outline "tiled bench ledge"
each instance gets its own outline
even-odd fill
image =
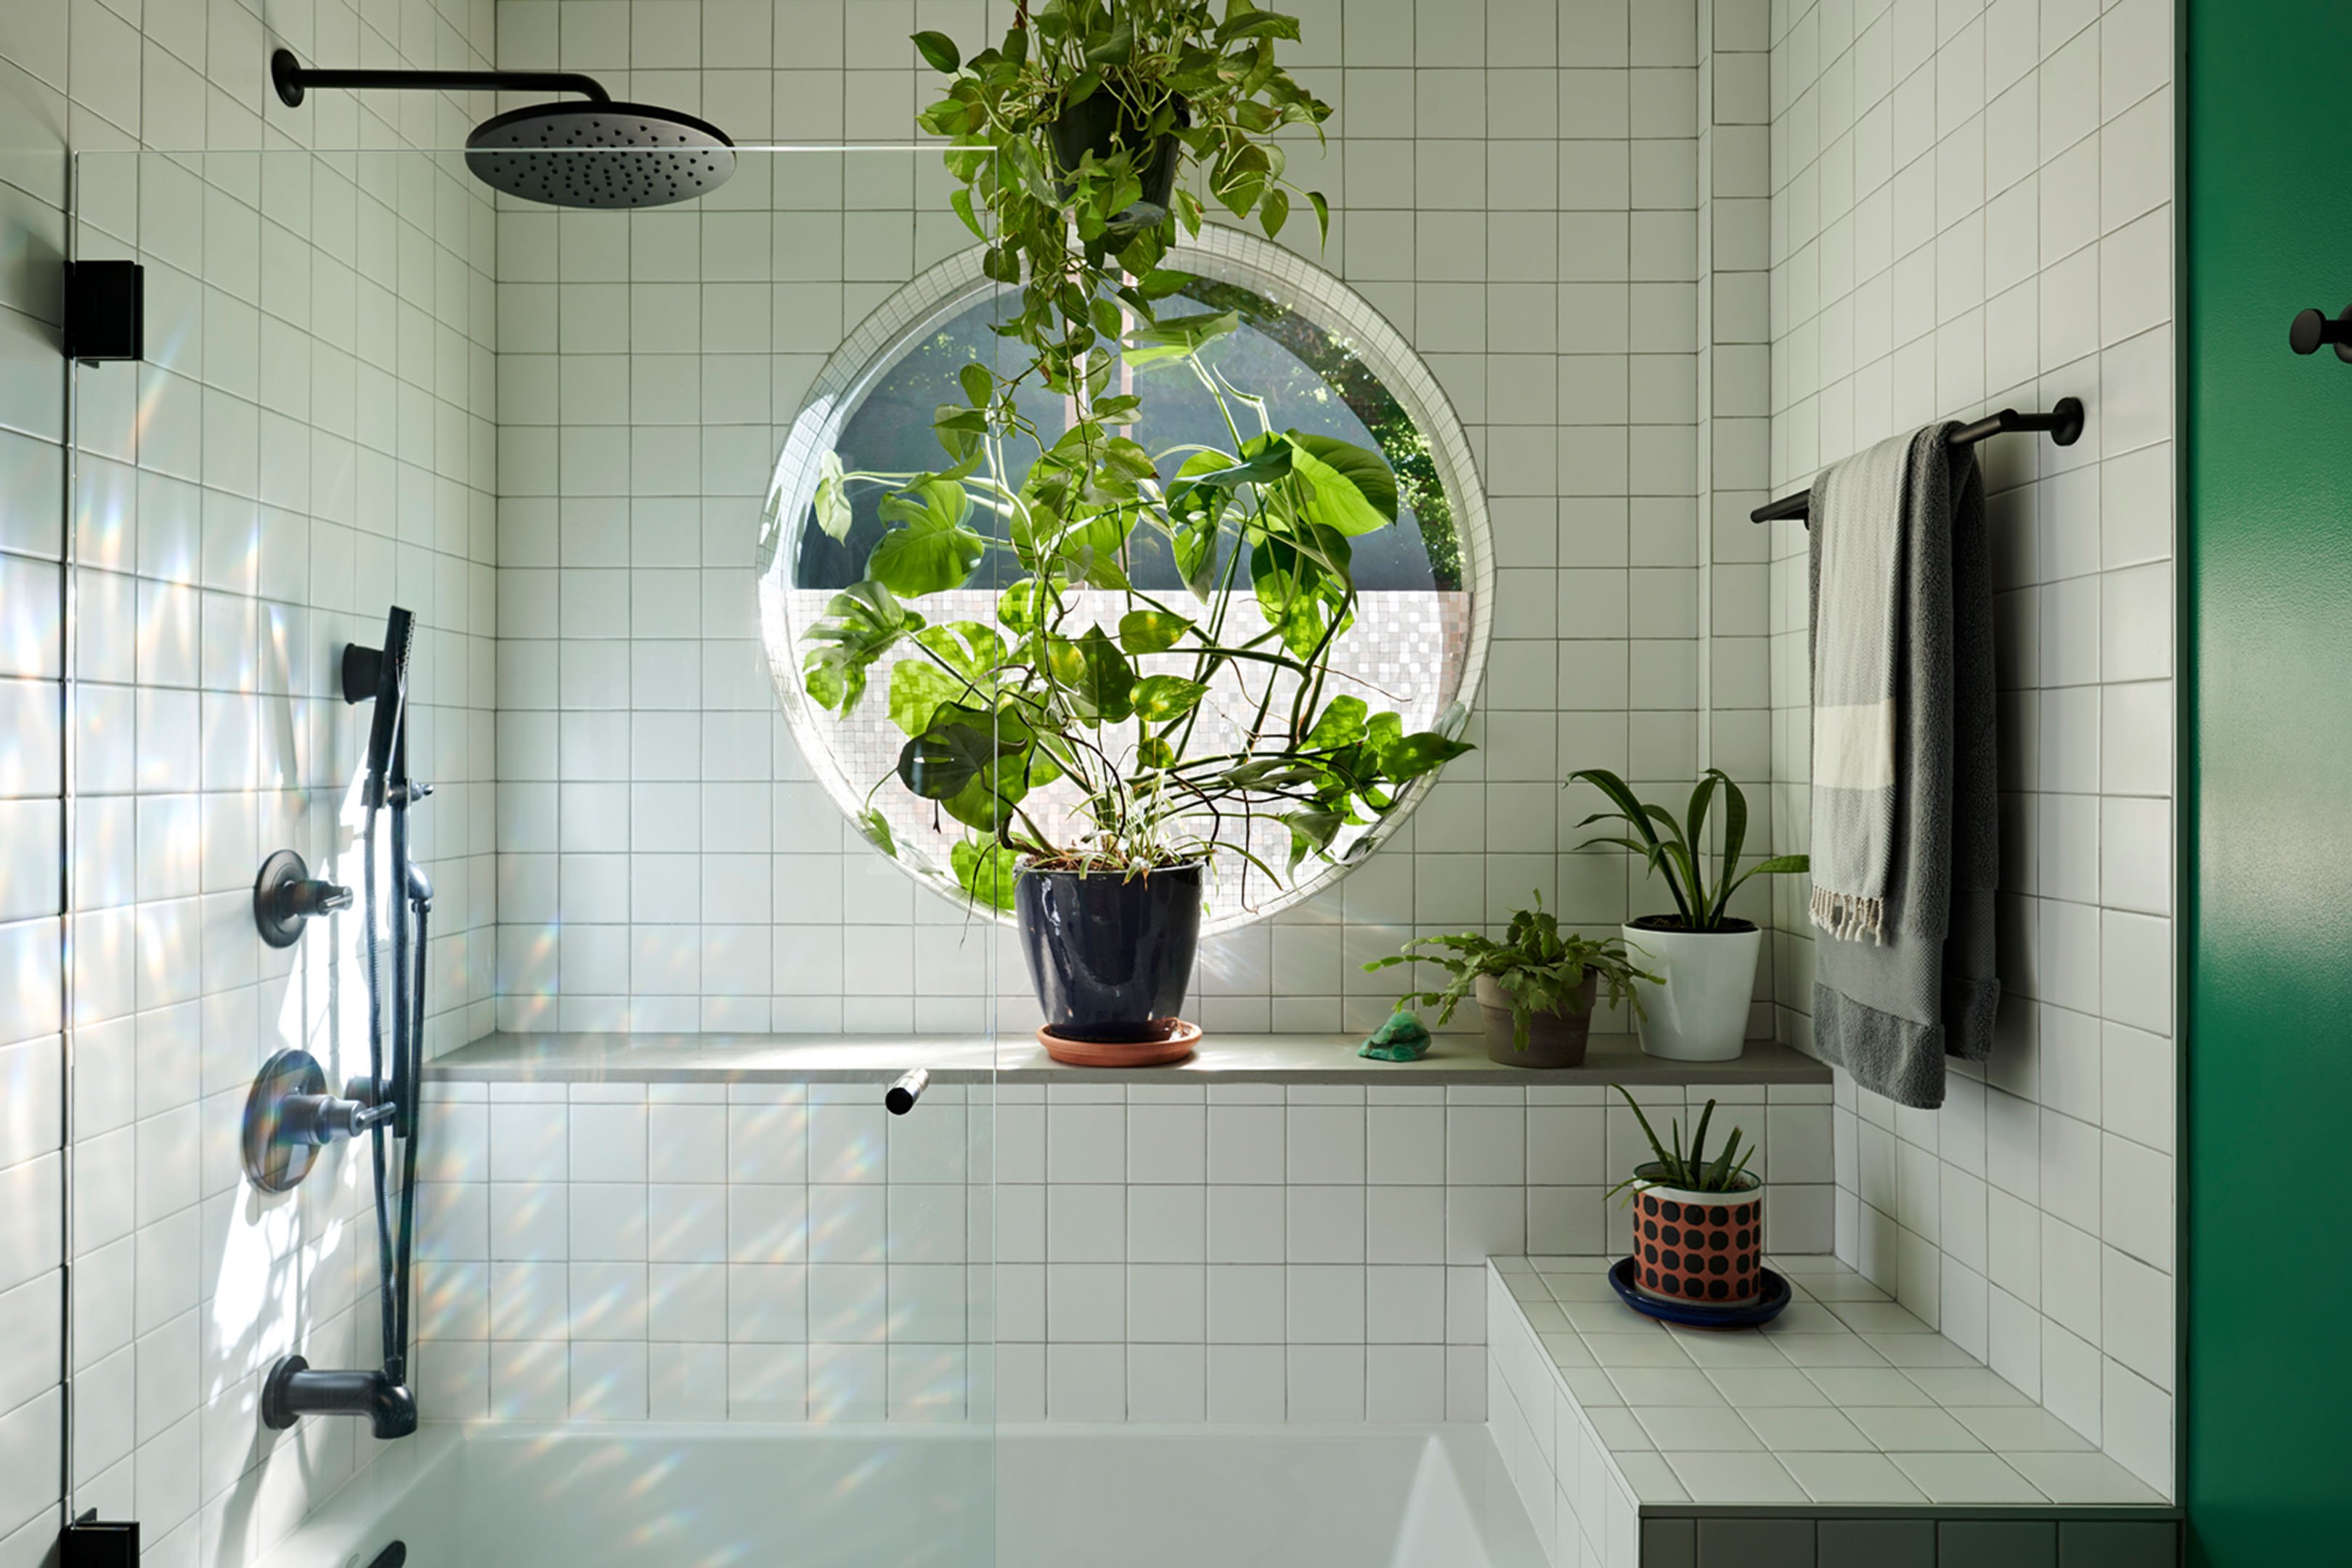
[[[1490,1258],[1487,1292],[1488,1424],[1557,1568],[2171,1568],[2178,1552],[2178,1513],[2158,1493],[1851,1270],[1824,1256],[1774,1258],[1797,1297],[1764,1331],[1695,1331],[1671,1328],[1622,1305],[1606,1279],[1610,1258]]]
[[[427,1078],[450,1082],[665,1082],[704,1079],[736,1082],[879,1082],[917,1066],[928,1067],[940,1082],[1160,1082],[1253,1081],[1265,1083],[1590,1087],[1625,1084],[1818,1086],[1825,1097],[1832,1077],[1824,1065],[1782,1044],[1752,1040],[1740,1058],[1720,1062],[1672,1062],[1643,1054],[1630,1036],[1595,1036],[1584,1066],[1537,1071],[1488,1061],[1475,1037],[1443,1036],[1426,1058],[1405,1064],[1360,1058],[1355,1037],[1332,1034],[1213,1034],[1188,1062],[1137,1071],[1075,1068],[1053,1062],[1031,1037],[942,1036],[499,1033],[445,1054],[427,1065]]]

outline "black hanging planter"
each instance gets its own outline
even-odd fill
[[[1064,171],[1075,170],[1090,151],[1099,162],[1124,147],[1133,154],[1141,138],[1140,129],[1126,117],[1124,105],[1109,92],[1098,91],[1066,110],[1047,125],[1047,136],[1056,165]],[[1110,223],[1110,234],[1132,234],[1159,224],[1169,212],[1182,147],[1176,136],[1161,136],[1145,155],[1135,157],[1135,168],[1143,188],[1140,199],[1115,214]],[[1179,126],[1189,126],[1189,115],[1180,102],[1175,117]]]
[[[1202,898],[1202,865],[1197,862],[1129,875],[1122,872],[1022,869],[1015,883],[1015,909],[1027,966],[1045,1019],[1048,1050],[1059,1043],[1162,1049],[1174,1043],[1181,1031],[1171,1029],[1182,1007],[1198,944]]]

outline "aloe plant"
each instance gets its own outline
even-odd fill
[[[1579,847],[1611,844],[1643,856],[1650,873],[1664,877],[1685,928],[1699,933],[1725,930],[1730,898],[1751,876],[1808,872],[1809,857],[1802,854],[1774,856],[1740,870],[1738,862],[1747,831],[1748,811],[1744,795],[1736,783],[1719,768],[1708,768],[1692,792],[1684,818],[1679,822],[1668,808],[1643,802],[1622,778],[1606,769],[1586,768],[1570,774],[1569,783],[1586,782],[1600,790],[1614,808],[1588,815],[1579,826],[1612,820],[1625,822],[1632,835],[1598,835]],[[1722,839],[1714,876],[1708,876],[1704,832],[1717,789],[1723,792]]]
[[[1644,1186],[1664,1186],[1703,1193],[1735,1193],[1751,1190],[1758,1183],[1746,1168],[1756,1152],[1752,1144],[1742,1151],[1743,1132],[1736,1127],[1711,1160],[1706,1152],[1706,1135],[1717,1103],[1710,1098],[1695,1126],[1688,1147],[1685,1147],[1678,1118],[1670,1122],[1670,1140],[1662,1140],[1633,1096],[1622,1085],[1612,1085],[1631,1107],[1655,1156],[1648,1175],[1635,1174],[1611,1188],[1612,1196]]]

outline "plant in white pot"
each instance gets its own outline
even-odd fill
[[[1637,1027],[1644,1052],[1673,1060],[1714,1061],[1736,1059],[1742,1051],[1763,933],[1754,923],[1727,914],[1731,896],[1751,877],[1808,871],[1807,855],[1779,855],[1740,869],[1739,858],[1747,832],[1748,807],[1739,788],[1722,770],[1710,768],[1694,789],[1681,821],[1665,807],[1643,802],[1619,775],[1590,768],[1570,774],[1570,783],[1585,782],[1601,791],[1612,808],[1591,814],[1580,825],[1612,820],[1626,824],[1628,835],[1602,835],[1586,841],[1621,846],[1643,856],[1650,873],[1663,877],[1676,907],[1673,913],[1639,916],[1622,928],[1628,947],[1664,980],[1643,992]],[[1717,789],[1723,796],[1720,843],[1710,877],[1705,831]]]

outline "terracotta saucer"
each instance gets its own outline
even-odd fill
[[[1151,1035],[1144,1039],[1123,1041],[1084,1040],[1060,1032],[1053,1025],[1038,1029],[1037,1038],[1051,1058],[1065,1064],[1086,1067],[1129,1068],[1156,1066],[1180,1061],[1192,1056],[1202,1032],[1198,1026],[1179,1019],[1154,1019]]]

